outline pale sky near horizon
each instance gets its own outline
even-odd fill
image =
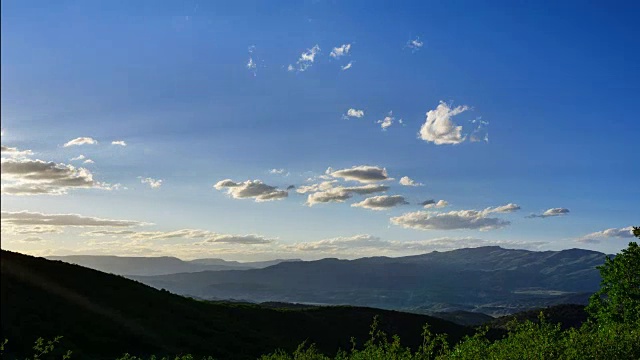
[[[487,245],[538,250],[555,250],[578,247],[615,254],[632,240],[631,225],[640,226],[637,136],[640,126],[634,111],[640,98],[639,4],[563,2],[453,1],[275,1],[271,2],[175,1],[8,1],[1,4],[2,238],[2,248],[37,255],[94,254],[179,257],[186,259],[212,257],[243,261],[288,258],[395,256]]]

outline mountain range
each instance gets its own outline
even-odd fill
[[[349,340],[353,336],[360,347],[369,337],[368,330],[375,316],[379,316],[380,328],[388,333],[401,335],[404,345],[415,348],[421,344],[421,331],[424,324],[429,324],[433,333],[445,333],[452,342],[459,341],[463,336],[473,334],[472,329],[430,316],[359,307],[323,307],[265,306],[253,304],[203,301],[172,294],[117,275],[108,274],[76,265],[29,256],[2,250],[0,259],[1,309],[1,339],[8,339],[2,355],[3,359],[25,358],[33,353],[33,343],[39,337],[50,339],[56,336],[63,336],[59,347],[64,350],[73,350],[72,359],[112,359],[127,352],[135,356],[191,354],[198,358],[209,354],[218,359],[256,359],[261,355],[280,349],[291,352],[302,342],[313,343],[325,354],[335,354],[339,348],[350,349],[352,345]],[[61,354],[55,352],[51,358],[62,358]]]
[[[599,288],[600,276],[596,266],[603,264],[605,254],[589,250],[573,249],[558,251],[533,251],[508,249],[492,246],[431,253],[404,257],[375,257],[347,260],[329,258],[316,261],[297,261],[283,262],[262,269],[207,271],[151,276],[130,276],[134,279],[157,288],[202,299],[232,299],[256,302],[276,302],[362,306],[425,313],[460,311],[478,312],[498,316],[530,309],[565,303],[586,304],[588,297]]]
[[[67,256],[51,256],[46,258],[53,260],[58,260],[87,267],[109,273],[120,275],[133,275],[148,276],[187,272],[231,270],[241,270],[265,268],[282,262],[293,261],[302,261],[298,259],[278,259],[269,261],[251,262],[244,262],[230,261],[214,258],[197,259],[188,261],[173,257],[131,257],[109,256],[79,255],[71,255]]]

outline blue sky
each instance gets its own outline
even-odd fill
[[[3,248],[38,254],[174,255],[185,258],[212,257],[245,260],[291,257],[305,258],[401,255],[479,245],[552,250],[575,247],[614,252],[627,245],[630,225],[640,225],[636,199],[640,198],[637,142],[632,139],[640,130],[634,109],[640,98],[639,25],[634,23],[640,7],[626,3],[540,2],[531,3],[454,1],[442,2],[323,1],[225,2],[179,1],[96,2],[2,1],[1,70]],[[425,208],[419,204],[428,199],[447,201],[448,206]],[[98,143],[63,146],[76,138],[91,138]],[[424,186],[403,186],[399,182],[404,175]],[[384,186],[385,190],[363,194],[362,186]],[[480,121],[486,122],[477,141],[470,140]],[[388,116],[395,120],[384,130],[378,122]],[[363,117],[346,116],[349,109],[364,111]],[[309,201],[312,194],[329,200],[325,204]],[[325,182],[324,188],[304,191],[304,187]],[[330,56],[334,48],[343,48],[344,56]],[[432,110],[431,127],[420,133]],[[366,178],[385,169],[383,179]],[[269,202],[251,194],[272,194]],[[233,186],[213,186],[228,178]],[[437,143],[448,136],[454,143]],[[454,109],[466,110],[449,117]],[[463,126],[456,138],[455,126]]]

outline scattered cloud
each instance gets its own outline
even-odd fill
[[[633,226],[629,226],[624,228],[611,228],[604,230],[596,232],[591,233],[584,236],[575,240],[575,241],[583,243],[599,243],[603,240],[614,238],[633,238]]]
[[[1,211],[1,224],[11,226],[28,226],[71,227],[130,227],[148,225],[148,224],[136,221],[126,220],[117,220],[83,216],[76,214],[47,214],[27,211],[13,212]]]
[[[153,189],[157,189],[161,187],[163,182],[163,180],[161,179],[154,179],[149,177],[145,178],[139,177],[141,179],[141,183],[149,185],[149,187]]]
[[[400,180],[399,183],[400,185],[407,186],[417,187],[418,186],[423,186],[423,184],[415,181],[407,176],[403,176]]]
[[[306,51],[302,53],[300,57],[296,63],[298,72],[302,72],[307,70],[308,68],[312,66],[315,60],[315,56],[321,51],[320,47],[316,43],[316,45]],[[297,70],[291,63],[288,67],[288,71],[292,71]]]
[[[471,121],[472,124],[474,124],[475,128],[471,133],[469,138],[471,142],[479,142],[483,141],[485,142],[489,142],[489,137],[487,127],[490,122],[484,121],[480,118],[478,118]]]
[[[444,200],[440,200],[436,202],[433,200],[428,200],[422,203],[423,207],[427,209],[432,208],[442,208],[448,206],[449,204],[448,202]]]
[[[84,168],[77,168],[71,165],[61,164],[39,160],[25,159],[7,159],[3,158],[1,170],[3,182],[7,182],[10,184],[2,184],[2,193],[10,195],[33,195],[42,194],[55,195],[66,194],[68,189],[77,188],[103,188],[102,184],[94,181],[93,176],[90,171]]]
[[[82,154],[79,155],[75,157],[70,159],[70,161],[77,161],[84,160],[86,157]]]
[[[338,237],[309,242],[303,242],[292,245],[287,248],[299,252],[309,252],[343,254],[354,256],[361,256],[387,254],[414,254],[425,253],[437,250],[442,251],[452,250],[462,248],[472,248],[484,246],[500,246],[514,248],[536,249],[547,243],[545,242],[525,242],[519,241],[485,240],[471,237],[457,238],[453,238],[447,237],[415,241],[393,241],[383,240],[379,237],[367,234],[357,234],[359,235]]]
[[[334,58],[339,58],[343,56],[348,55],[351,47],[351,44],[343,44],[342,46],[336,47],[331,51],[330,56]]]
[[[527,216],[527,218],[545,218],[549,217],[562,216],[566,215],[570,212],[569,209],[563,208],[551,208],[540,214],[532,214]]]
[[[377,210],[379,211],[384,210],[400,205],[408,204],[404,197],[399,195],[383,195],[381,196],[376,196],[367,198],[360,202],[350,205],[353,207],[360,207],[372,210]]]
[[[496,207],[490,207],[485,209],[484,212],[488,214],[489,213],[508,213],[517,211],[521,209],[519,205],[511,203],[508,204]]]
[[[416,38],[408,41],[406,45],[406,47],[412,50],[412,52],[416,52],[420,50],[424,45],[424,42],[419,39],[419,37]]]
[[[288,172],[284,169],[281,168],[281,169],[274,168],[269,170],[269,174],[280,175],[289,176],[289,172]]]
[[[390,219],[393,224],[408,228],[423,230],[447,230],[470,229],[477,229],[483,231],[498,229],[510,225],[510,222],[503,219],[487,217],[488,213],[483,211],[469,210],[461,210],[442,213],[426,211],[420,211],[407,213],[397,217],[393,217]]]
[[[436,109],[428,111],[426,115],[426,120],[420,129],[419,136],[422,140],[435,143],[436,145],[447,144],[458,144],[463,142],[466,137],[462,135],[462,127],[455,124],[452,120],[452,118],[472,108],[464,105],[452,108],[446,103],[441,100]]]
[[[182,239],[196,239],[203,243],[216,243],[239,244],[264,244],[273,243],[276,239],[270,239],[260,235],[252,234],[243,235],[223,234],[212,232],[207,230],[189,229],[180,229],[182,230],[168,231],[160,231],[134,232],[126,237],[131,239],[148,241],[155,240]]]
[[[21,239],[20,242],[26,243],[41,242],[45,240],[40,237],[26,237],[28,238]]]
[[[137,231],[129,230],[94,230],[96,231],[92,231],[86,232],[81,234],[81,236],[110,236],[129,235],[137,233],[135,232]]]
[[[20,150],[14,147],[9,147],[2,145],[0,146],[1,152],[1,154],[6,156],[19,158],[17,157],[25,157],[33,155],[33,152],[30,150]]]
[[[126,147],[127,145],[125,141],[121,140],[115,140],[117,141],[112,141],[111,143],[112,145],[116,145]]]
[[[336,178],[340,178],[347,180],[357,181],[363,183],[368,183],[388,180],[392,180],[388,176],[386,169],[376,166],[361,165],[359,166],[354,166],[348,169],[333,170],[332,168],[327,168],[326,174]]]
[[[330,252],[339,250],[343,250],[362,247],[372,247],[379,248],[388,246],[388,242],[382,240],[378,237],[367,234],[361,234],[347,237],[338,237],[311,242],[304,242],[293,245],[292,248],[299,251],[313,251]]]
[[[387,186],[376,184],[368,184],[363,186],[345,187],[341,186],[333,187],[333,182],[327,181],[322,183],[309,186],[304,186],[296,190],[300,193],[312,193],[308,195],[307,204],[308,206],[312,206],[316,204],[334,202],[343,202],[351,198],[354,194],[363,195],[386,191],[390,188]]]
[[[221,191],[225,189],[232,198],[239,199],[251,198],[258,202],[278,200],[288,197],[288,191],[280,190],[277,187],[268,185],[259,180],[249,180],[237,183],[229,179],[225,179],[220,181],[214,185],[214,188]]]
[[[79,137],[69,141],[62,146],[65,147],[74,146],[85,145],[93,145],[98,144],[98,141],[90,137]]]
[[[258,68],[260,67],[264,67],[264,65],[259,65],[261,62],[256,53],[256,45],[252,45],[248,47],[248,52],[249,58],[247,62],[246,67],[250,73],[252,73],[254,77],[257,76]]]
[[[343,66],[341,66],[341,70],[344,71],[349,69],[353,67],[352,66],[354,62],[355,61],[350,61],[349,63]]]
[[[393,117],[392,111],[390,111],[387,116],[382,119],[383,120],[379,120],[375,123],[381,124],[380,125],[383,131],[385,131],[388,127],[392,126],[394,121],[395,121],[395,117]]]
[[[352,108],[351,108],[347,110],[347,113],[342,117],[345,119],[347,119],[351,117],[360,118],[362,118],[365,114],[364,115],[364,110],[359,110]]]
[[[96,163],[91,159],[87,159],[82,162],[85,164],[91,164]]]

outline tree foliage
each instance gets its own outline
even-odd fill
[[[636,242],[630,242],[628,247],[612,258],[607,256],[603,265],[598,267],[602,278],[601,287],[591,298],[587,309],[592,316],[600,321],[636,324],[640,324],[640,248]],[[634,235],[640,238],[640,228],[634,227],[633,231]]]

